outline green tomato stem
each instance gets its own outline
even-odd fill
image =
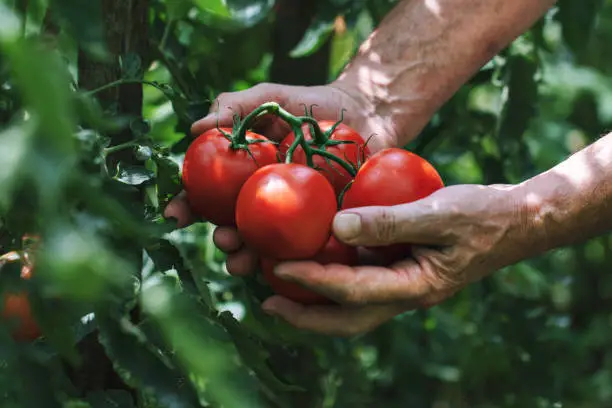
[[[298,146],[301,146],[305,153],[308,167],[314,167],[313,159],[313,155],[320,155],[341,165],[350,175],[354,177],[356,173],[355,168],[345,161],[324,150],[326,145],[330,142],[329,137],[337,125],[332,128],[330,132],[323,132],[320,127],[316,119],[310,116],[295,116],[284,109],[277,103],[273,102],[266,102],[261,105],[249,113],[242,122],[235,133],[235,137],[232,139],[231,146],[236,149],[243,148],[247,145],[246,134],[252,123],[259,116],[267,113],[276,115],[288,124],[292,129],[295,136],[295,140],[289,148],[286,155],[285,163],[292,163],[293,155]],[[312,132],[313,143],[317,148],[312,148],[305,138],[302,125],[306,123],[312,126]]]
[[[131,141],[133,142],[128,142],[109,147],[108,147],[104,149],[103,150],[104,155],[109,155],[118,151],[127,149],[133,147],[137,147],[138,143]]]
[[[309,147],[312,153],[313,154],[321,156],[337,163],[345,169],[352,177],[356,177],[356,171],[354,167],[350,165],[347,161],[339,158],[331,153],[324,150]]]

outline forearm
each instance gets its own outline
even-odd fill
[[[475,73],[503,48],[525,31],[554,4],[556,0],[404,0],[399,3],[381,23],[379,27],[361,47],[360,51],[334,84],[362,99],[369,119],[378,121],[380,117],[384,117],[382,132],[395,138],[394,144],[403,145],[416,136],[439,107],[444,103]]]
[[[597,142],[578,152],[552,169],[528,180],[515,188],[516,198],[522,203],[528,226],[526,230],[532,248],[539,252],[584,241],[612,230],[612,133],[600,138]]]

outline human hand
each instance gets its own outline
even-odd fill
[[[345,243],[357,246],[382,246],[401,243],[413,244],[412,255],[406,254],[407,259],[388,266],[362,266],[352,267],[336,264],[322,265],[311,261],[286,262],[277,266],[274,273],[282,279],[300,284],[335,301],[337,305],[305,306],[280,296],[272,296],[261,305],[267,313],[278,316],[299,328],[329,335],[348,336],[367,332],[395,316],[408,310],[432,306],[448,298],[469,284],[482,278],[501,268],[533,255],[536,245],[529,241],[531,223],[514,186],[459,185],[444,188],[425,198],[412,203],[387,207],[361,207],[343,211],[336,215],[333,226],[336,237]]]
[[[264,102],[277,102],[286,110],[295,115],[304,114],[304,108],[314,105],[314,113],[318,120],[338,120],[343,109],[345,110],[343,122],[355,129],[365,138],[374,135],[367,144],[372,152],[394,145],[396,138],[394,131],[382,118],[370,115],[365,105],[346,84],[333,83],[329,85],[312,87],[269,84],[260,84],[244,91],[220,94],[212,105],[208,115],[193,124],[192,133],[196,136],[216,126],[231,126],[234,114],[245,115]],[[235,228],[222,227],[215,229],[214,236],[215,245],[227,254],[227,270],[234,275],[244,275],[250,273],[257,267],[257,257],[253,252],[243,246]],[[285,123],[273,115],[265,115],[257,119],[255,126],[256,131],[278,142],[291,131]],[[195,218],[191,212],[187,202],[185,192],[181,193],[171,201],[165,210],[164,216],[177,219],[178,227],[184,227],[194,222]]]

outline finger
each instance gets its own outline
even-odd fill
[[[188,226],[196,221],[196,216],[192,213],[188,203],[186,193],[185,191],[181,191],[176,197],[174,197],[166,207],[164,211],[164,218],[175,218],[177,221],[177,227],[182,228]]]
[[[281,318],[297,328],[331,336],[349,337],[365,333],[372,330],[384,322],[403,312],[404,308],[398,305],[371,306],[359,308],[349,308],[337,306],[305,306],[280,296],[274,296],[267,299],[262,305],[263,310],[267,313]]]
[[[316,262],[306,261],[285,262],[277,265],[274,272],[279,278],[296,283],[321,294],[341,304],[362,305],[379,303],[408,302],[418,306],[438,290],[432,283],[433,272],[429,269],[433,266],[430,261],[422,260],[420,264],[414,260],[410,259],[395,264],[390,267],[370,266],[351,267],[339,264],[322,265]]]
[[[242,246],[242,241],[235,228],[227,227],[217,227],[213,233],[213,241],[215,245],[222,251],[226,253],[232,253],[238,251]]]
[[[401,243],[432,245],[449,245],[455,242],[455,236],[448,220],[447,214],[442,212],[432,205],[432,200],[424,202],[419,201],[407,204],[392,206],[375,206],[354,208],[340,212],[335,217],[333,223],[334,234],[340,240],[351,245],[374,246],[387,246],[392,244]]]
[[[244,276],[252,274],[256,270],[258,263],[258,258],[255,252],[246,248],[240,250],[227,256],[226,265],[227,270],[231,275],[238,276]]]

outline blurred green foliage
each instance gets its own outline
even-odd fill
[[[244,89],[264,80],[322,84],[334,78],[395,2],[376,0],[275,1],[271,0],[29,0],[0,1],[0,254],[22,250],[22,235],[39,234],[42,239],[33,276],[25,285],[14,263],[1,264],[1,295],[26,289],[44,336],[33,343],[14,342],[9,335],[10,321],[0,325],[0,407],[336,407],[479,407],[600,408],[612,406],[612,237],[605,236],[506,268],[437,307],[400,316],[371,333],[352,339],[324,338],[300,332],[261,313],[258,302],[270,291],[255,278],[239,279],[226,274],[223,255],[212,245],[210,225],[201,222],[180,231],[160,214],[170,198],[180,190],[180,162],[190,139],[190,123],[207,112],[211,100],[220,92]],[[438,166],[447,183],[516,183],[547,169],[602,134],[612,123],[612,86],[609,49],[612,42],[612,0],[562,0],[536,26],[493,59],[441,109],[411,147]]]

